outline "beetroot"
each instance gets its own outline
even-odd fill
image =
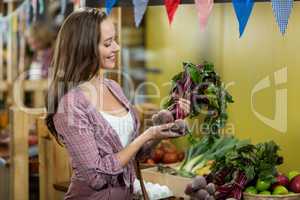
[[[188,128],[187,124],[184,120],[180,119],[177,119],[174,124],[170,129],[172,132],[175,132],[181,135],[183,135],[188,132]]]
[[[191,195],[193,192],[194,191],[192,187],[192,183],[188,183],[186,186],[184,193],[187,195]]]
[[[195,194],[194,197],[199,200],[207,200],[205,199],[209,198],[210,195],[209,194],[206,190],[202,189],[198,190]]]
[[[209,183],[206,187],[207,190],[210,195],[213,195],[215,192],[216,191],[215,184],[211,183]]]
[[[174,123],[170,128],[162,130],[165,131],[169,131],[174,132],[182,136],[183,135],[184,135],[189,132],[188,126],[186,122],[184,120],[180,119],[177,120],[176,119]]]
[[[152,120],[154,125],[160,125],[173,122],[174,120],[172,113],[168,110],[162,110],[156,114],[152,116]]]
[[[193,179],[192,184],[192,188],[195,190],[201,189],[205,189],[207,185],[207,181],[206,181],[205,177],[201,176],[197,176]]]
[[[289,187],[292,192],[296,193],[300,193],[300,175],[299,175],[295,177],[291,180],[290,185]]]

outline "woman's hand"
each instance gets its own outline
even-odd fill
[[[177,137],[181,136],[177,133],[170,130],[170,128],[175,124],[173,123],[169,123],[161,125],[153,126],[147,129],[143,134],[145,134],[150,137],[149,138],[150,140],[159,139],[164,139],[173,137]]]
[[[187,115],[189,114],[191,109],[190,108],[190,104],[191,104],[190,100],[184,99],[185,98],[180,98],[178,101],[180,108],[184,110],[184,114]]]

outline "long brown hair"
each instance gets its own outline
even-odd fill
[[[98,46],[100,42],[101,32],[100,25],[107,17],[103,11],[95,8],[82,8],[70,14],[64,22],[58,34],[52,62],[53,76],[46,98],[47,115],[45,120],[48,128],[58,142],[58,135],[53,122],[53,117],[57,111],[60,99],[71,89],[77,86],[81,83],[91,79],[99,72],[100,58]]]

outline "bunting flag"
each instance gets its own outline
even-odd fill
[[[281,33],[284,35],[286,31],[290,14],[292,10],[293,4],[293,0],[271,0],[272,2],[273,14],[274,12],[275,17]]]
[[[80,0],[80,7],[86,7],[86,0]]]
[[[200,28],[200,30],[204,31],[207,25],[207,22],[213,7],[214,1],[215,0],[195,0],[195,3],[199,20],[201,30]]]
[[[30,13],[31,9],[31,5],[28,1],[25,7],[26,11],[26,28],[28,28],[30,26],[31,22],[31,18]]]
[[[180,0],[166,0],[164,1],[167,12],[169,23],[171,26],[174,16],[179,4],[180,4]]]
[[[105,5],[107,13],[109,15],[110,14],[113,7],[117,2],[117,0],[106,0],[106,5],[105,3],[106,7]]]
[[[133,0],[134,10],[135,23],[136,27],[140,27],[139,26],[143,18],[145,11],[146,11],[149,0]]]
[[[2,25],[3,40],[3,43],[6,44],[7,44],[8,40],[8,35],[10,34],[6,34],[9,30],[9,25],[7,20],[3,20]]]
[[[37,0],[32,0],[33,15],[33,17],[34,22],[36,20],[37,12],[37,2],[38,4]]]
[[[2,40],[3,44],[7,44],[8,40],[11,36],[13,33],[22,32],[30,25],[31,21],[31,17],[30,12],[32,0],[24,0],[22,4],[18,6],[18,8],[13,11],[6,16],[0,16],[0,35],[2,35]],[[25,27],[25,23],[26,21],[26,25]]]
[[[67,1],[68,0],[60,0],[60,7],[61,5],[60,15],[63,15],[63,17],[66,11]]]
[[[239,33],[240,37],[243,35],[245,28],[247,24],[247,23],[252,11],[254,3],[254,0],[232,0],[234,9],[238,20],[239,26]]]
[[[44,0],[39,0],[39,13],[40,15],[44,13],[44,8],[45,10],[44,5]]]

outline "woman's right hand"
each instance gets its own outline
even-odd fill
[[[181,135],[177,133],[170,130],[170,128],[175,124],[173,123],[170,123],[166,124],[153,126],[147,129],[143,134],[149,135],[150,139],[165,139],[173,137],[178,137]]]

